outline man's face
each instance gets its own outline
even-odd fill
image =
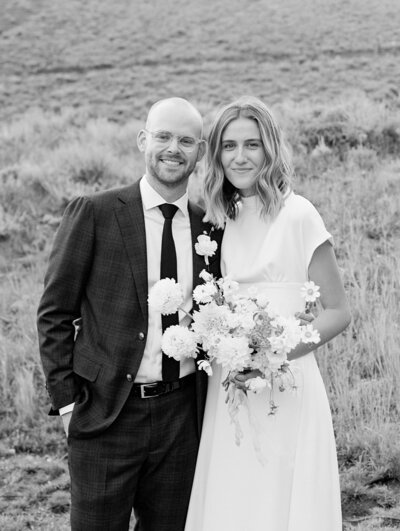
[[[146,175],[151,185],[160,193],[166,190],[170,192],[174,189],[185,190],[187,182],[197,163],[204,154],[204,143],[197,142],[201,133],[201,123],[196,115],[185,106],[176,102],[166,102],[160,104],[149,116],[146,126],[146,130],[142,130],[138,136],[138,146],[144,152],[146,165]],[[190,146],[189,139],[195,139],[194,145]],[[167,132],[174,135],[169,139]]]

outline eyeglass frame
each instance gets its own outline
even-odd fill
[[[150,134],[155,141],[166,146],[169,146],[174,139],[176,139],[178,148],[182,150],[187,153],[192,153],[199,144],[207,142],[206,140],[193,137],[189,135],[176,135],[168,131],[164,130],[150,131],[146,129],[142,129],[147,133]],[[189,138],[195,141],[194,142],[193,147],[188,150],[187,148],[181,146],[180,141],[184,138]],[[157,139],[153,136],[158,133],[165,133],[171,136],[170,137],[169,141],[165,142],[160,141],[160,139]]]

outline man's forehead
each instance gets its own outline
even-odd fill
[[[186,104],[174,101],[168,100],[161,102],[150,110],[146,124],[147,129],[154,129],[154,128],[166,130],[173,132],[190,132],[197,135],[202,133],[202,120],[200,114],[192,107],[187,102]]]

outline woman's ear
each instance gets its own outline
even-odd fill
[[[146,145],[146,133],[143,129],[141,130],[140,130],[137,136],[137,145],[140,151],[143,152],[145,151]]]

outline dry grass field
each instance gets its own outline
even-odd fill
[[[252,0],[190,1],[86,0],[3,0],[0,9],[0,530],[68,530],[68,480],[65,442],[59,420],[47,417],[48,402],[38,356],[35,314],[52,237],[67,202],[74,196],[132,181],[142,175],[143,163],[135,145],[136,133],[151,102],[175,93],[194,100],[209,122],[217,105],[243,93],[253,93],[272,105],[283,124],[293,149],[297,176],[295,188],[315,203],[336,241],[336,251],[352,309],[353,321],[348,330],[317,354],[330,400],[339,454],[345,529],[356,531],[400,529],[400,246],[400,6],[397,0]],[[197,199],[201,194],[202,167],[191,182],[190,193]]]
[[[117,0],[113,1],[99,0],[2,0],[0,27],[1,72],[0,117],[9,119],[33,106],[55,111],[66,105],[76,107],[89,106],[91,110],[106,116],[125,121],[127,117],[144,118],[147,107],[154,99],[175,93],[193,99],[209,107],[243,93],[251,92],[273,103],[289,98],[299,102],[321,99],[326,100],[354,89],[362,89],[375,96],[382,97],[398,90],[400,70],[398,58],[400,47],[400,8],[397,0],[213,0]]]

